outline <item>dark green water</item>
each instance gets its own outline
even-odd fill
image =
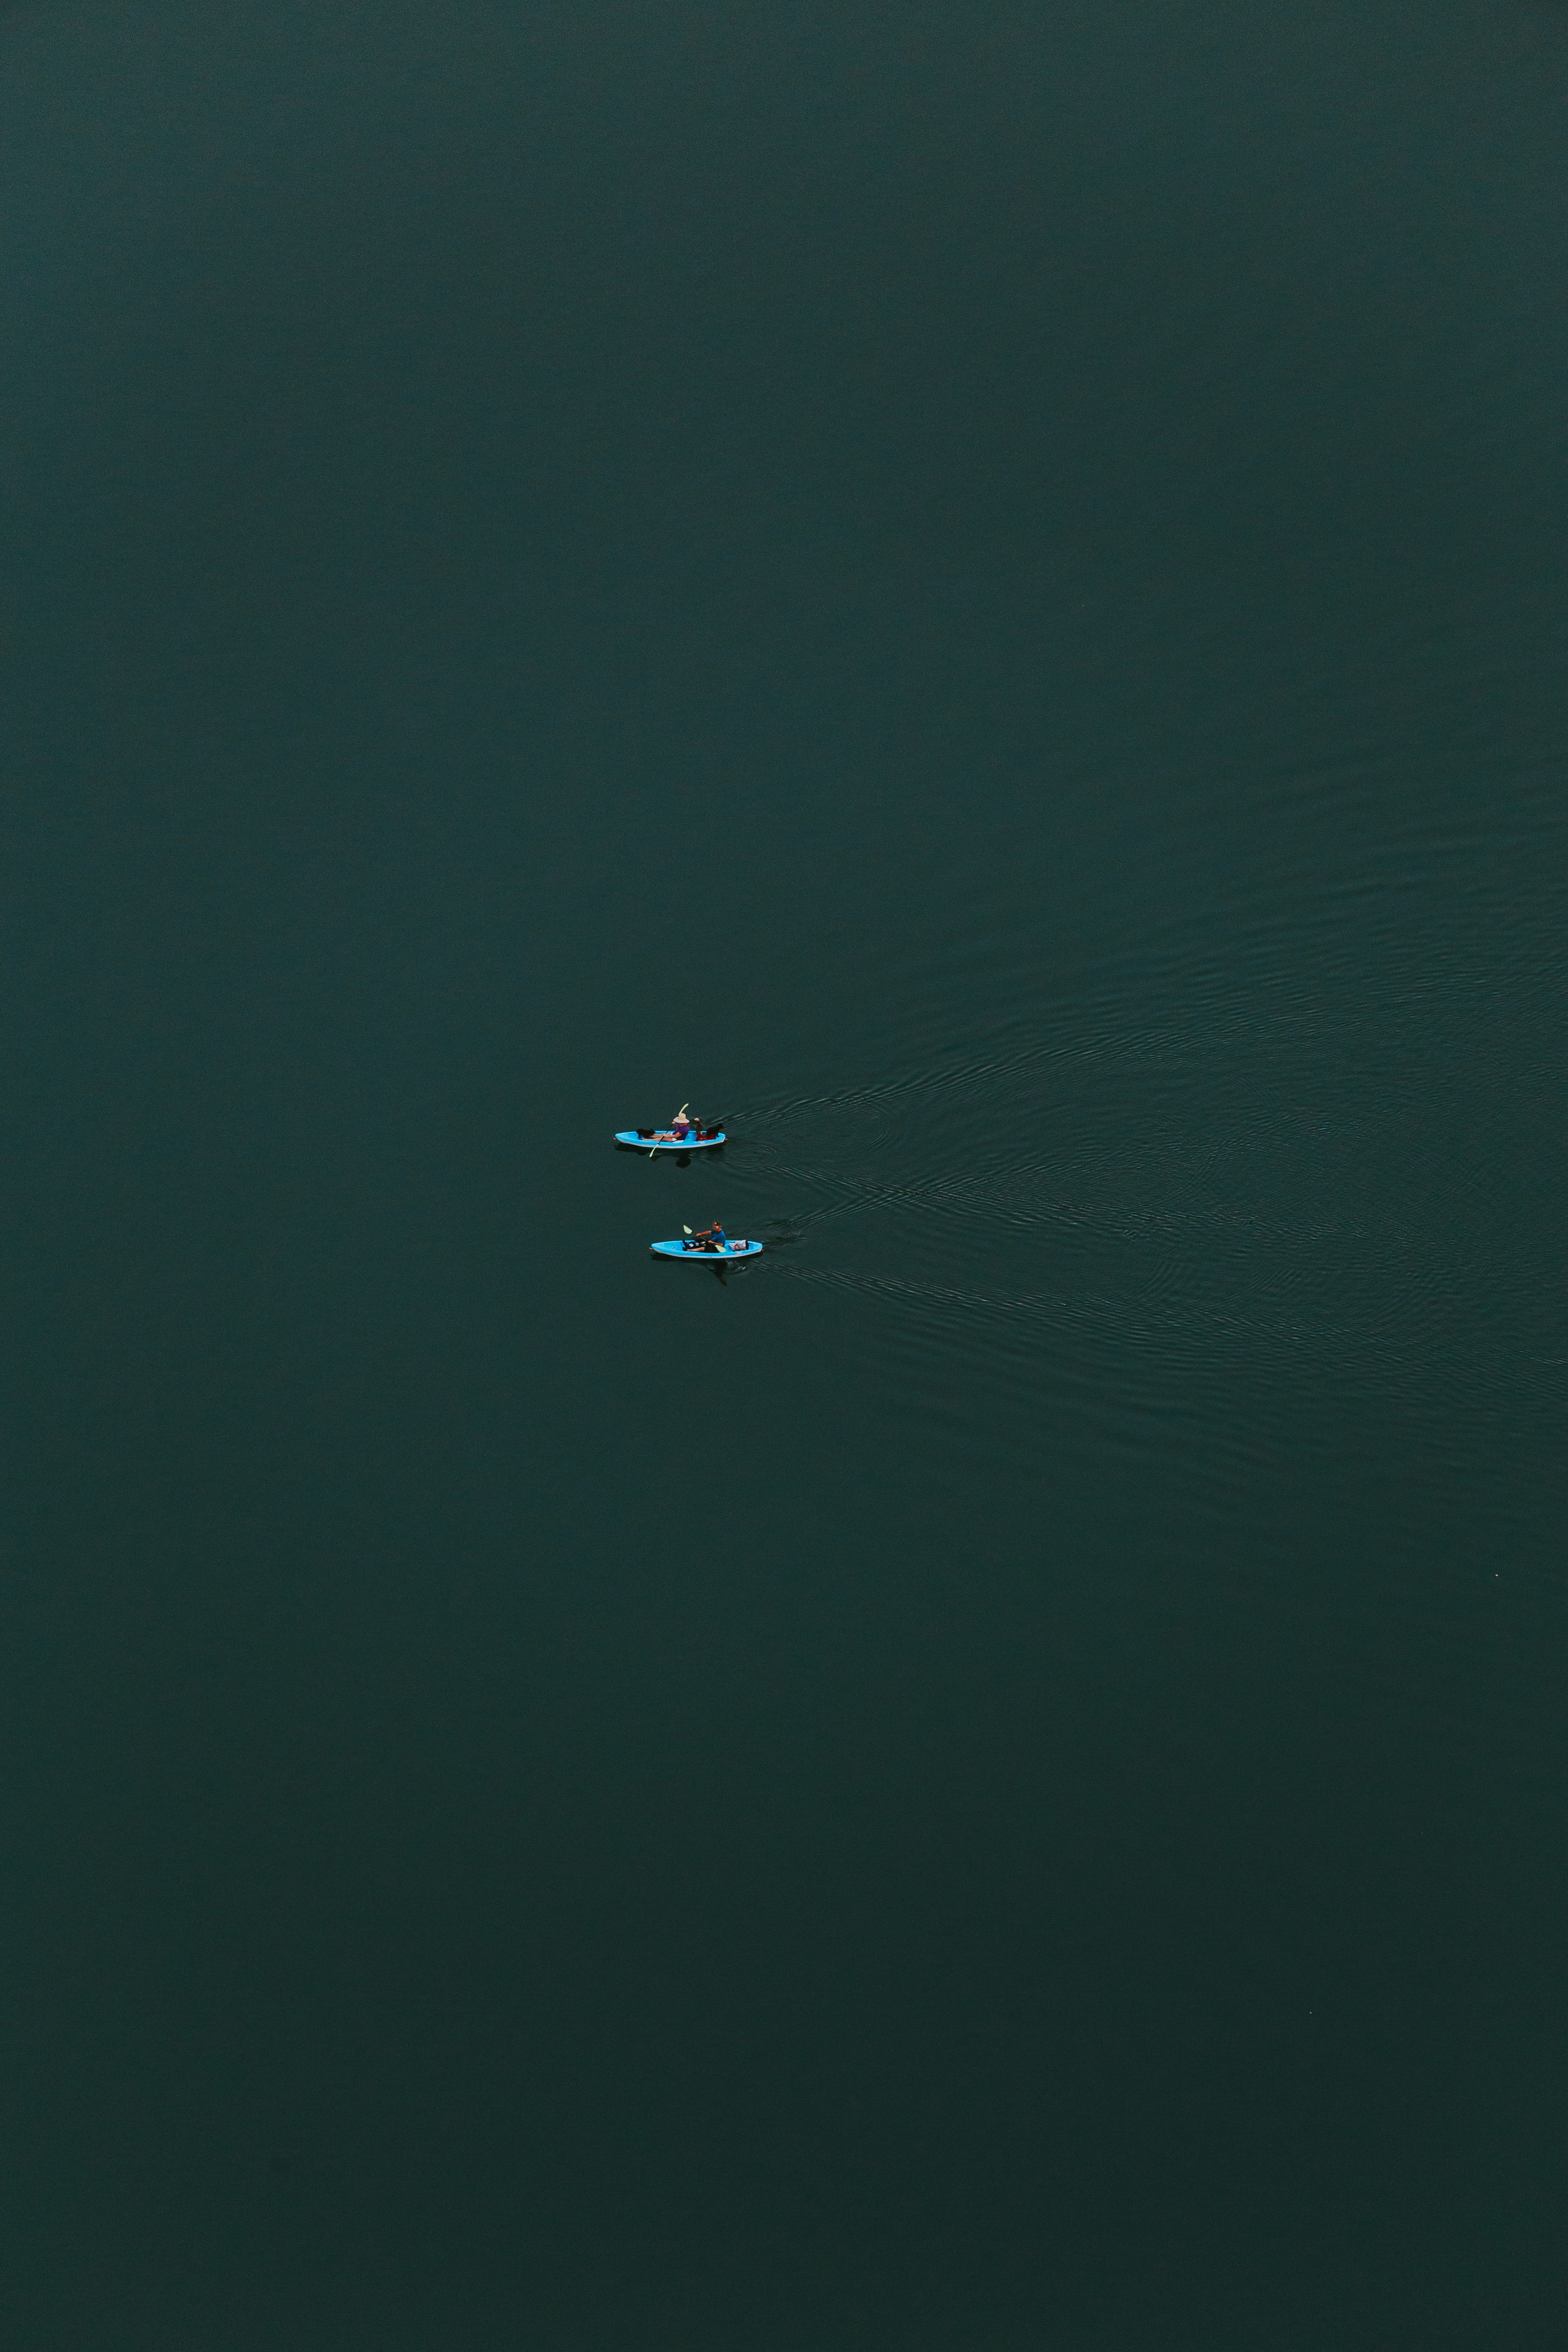
[[[1553,2352],[1564,2333],[1563,1144],[1568,15],[1553,5],[252,5],[16,7],[0,19],[6,694],[3,1141],[5,2340],[20,2352]],[[608,1142],[690,1097],[732,1128],[722,1165],[646,1165]],[[778,1245],[725,1286],[646,1246],[714,1213]]]

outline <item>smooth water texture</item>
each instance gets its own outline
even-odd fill
[[[253,5],[16,7],[0,16],[6,641],[4,1133],[6,2340],[33,2352],[732,2352],[1547,2351],[1563,2342],[1563,1155],[1566,15],[1541,5]],[[613,1147],[686,1102],[728,1126],[724,1152],[681,1166]],[[767,1245],[752,1265],[673,1273],[649,1243],[714,1218]]]

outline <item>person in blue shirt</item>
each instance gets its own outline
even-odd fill
[[[694,1247],[709,1251],[723,1251],[727,1246],[727,1237],[721,1225],[717,1220],[708,1228],[700,1230],[693,1237]]]

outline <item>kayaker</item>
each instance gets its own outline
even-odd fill
[[[727,1238],[721,1225],[716,1222],[708,1228],[700,1229],[693,1237],[694,1246],[700,1250],[711,1252],[722,1250],[727,1245]]]
[[[675,1139],[682,1141],[687,1139],[691,1131],[693,1123],[684,1108],[676,1115],[671,1127],[671,1134]]]

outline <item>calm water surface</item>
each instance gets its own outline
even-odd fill
[[[6,626],[4,1133],[6,2339],[27,2351],[874,2352],[919,2345],[990,2352],[1554,2352],[1564,2334],[1563,1152],[1568,15],[1543,5],[255,5],[15,7],[0,17]],[[609,1139],[690,1099],[731,1126],[721,1161],[649,1165]],[[647,1242],[717,1214],[770,1246],[731,1278],[650,1261]]]

